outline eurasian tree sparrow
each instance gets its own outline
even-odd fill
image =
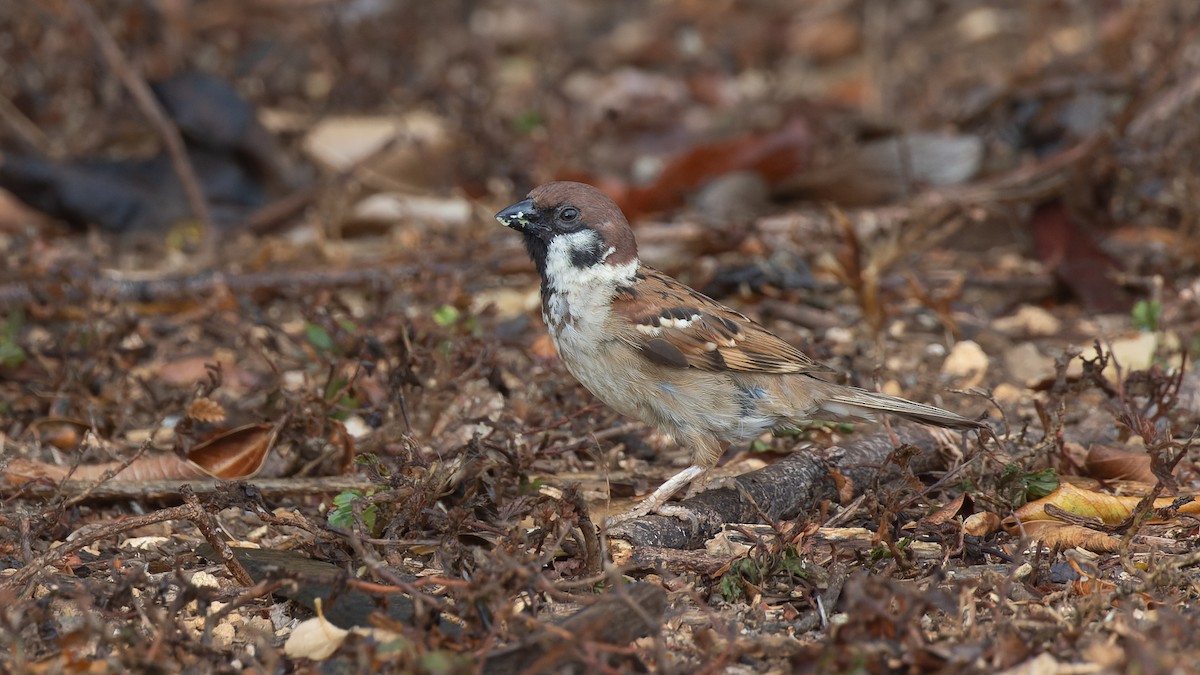
[[[881,412],[938,426],[968,429],[982,426],[974,420],[938,408],[871,391],[824,381],[817,376],[831,371],[752,320],[639,261],[634,234],[618,206],[598,189],[582,183],[554,182],[535,188],[526,199],[498,212],[497,221],[520,232],[541,279],[542,315],[562,362],[587,389],[617,412],[654,426],[691,451],[692,465],[673,476],[634,509],[608,520],[611,524],[639,517],[651,511],[674,512],[664,504],[678,490],[716,464],[728,442],[749,441],[774,428],[795,426],[809,420],[871,420]]]

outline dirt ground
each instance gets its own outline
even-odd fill
[[[0,672],[520,672],[1191,673],[1200,659],[1198,468],[1191,441],[1200,422],[1200,211],[1193,196],[1200,185],[1200,4],[1181,1],[694,0],[616,1],[210,0],[204,3],[59,0],[0,5]],[[728,448],[709,491],[690,496],[704,522],[652,517],[615,531],[599,526],[690,462],[687,449],[600,404],[560,364],[539,317],[538,280],[518,235],[491,217],[539,183],[576,179],[604,188],[631,218],[643,260],[749,315],[853,383],[980,418],[988,432],[936,434],[902,425],[812,423]]]

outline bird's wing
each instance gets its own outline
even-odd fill
[[[814,361],[802,352],[745,316],[655,270],[642,266],[636,285],[619,288],[612,305],[614,332],[618,337],[637,349],[647,358],[662,365],[711,371],[735,371],[751,373],[816,373],[831,372],[830,368]]]

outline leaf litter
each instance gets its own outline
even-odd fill
[[[1100,3],[1076,10],[1036,3],[663,3],[415,3],[291,7],[218,1],[170,11],[107,1],[95,10],[138,75],[160,85],[160,102],[184,132],[225,120],[185,115],[171,100],[208,101],[202,80],[171,75],[204,71],[246,99],[272,142],[215,146],[183,139],[202,188],[231,187],[234,207],[198,228],[156,135],[111,62],[99,58],[72,4],[0,8],[7,35],[0,129],[0,448],[0,589],[5,667],[27,671],[171,668],[291,670],[322,659],[360,670],[439,672],[605,671],[1172,672],[1195,655],[1196,469],[1192,446],[1200,388],[1191,366],[1200,329],[1194,137],[1193,9],[1180,3]],[[519,244],[489,214],[543,180],[583,176],[625,199],[649,262],[715,293],[863,386],[988,416],[994,435],[927,444],[903,431],[816,425],[730,449],[720,470],[797,480],[816,467],[826,488],[786,519],[766,500],[689,550],[597,534],[601,519],[673,472],[686,453],[599,405],[559,365],[537,317],[536,280]],[[79,220],[124,197],[137,218]],[[165,179],[146,202],[138,173],[153,164]],[[745,502],[734,482],[709,496],[716,508]],[[869,467],[843,464],[832,448],[873,458]],[[44,204],[70,198],[93,210],[61,212]]]

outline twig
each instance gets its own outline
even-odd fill
[[[231,482],[219,479],[188,479],[183,480],[125,481],[111,481],[101,484],[90,481],[64,481],[54,485],[38,483],[22,486],[16,490],[0,484],[0,494],[10,492],[26,498],[87,493],[87,501],[135,499],[142,502],[157,500],[178,500],[180,487],[187,481],[197,494],[213,494],[227,489]],[[303,478],[252,479],[241,481],[245,485],[258,491],[262,496],[274,499],[289,496],[337,493],[346,490],[364,490],[379,485],[368,479],[355,476],[325,476],[327,477]],[[304,527],[298,523],[289,521],[278,523],[291,526]],[[80,500],[72,498],[72,505]]]
[[[6,97],[0,96],[0,117],[8,126],[30,146],[46,156],[53,156],[53,149],[51,143],[44,133],[15,105]],[[0,153],[0,163],[4,156]]]
[[[200,502],[191,486],[185,484],[179,489],[186,505],[192,509],[192,520],[237,582],[246,587],[254,586],[254,581],[236,557],[224,538],[219,534],[208,513]]]

